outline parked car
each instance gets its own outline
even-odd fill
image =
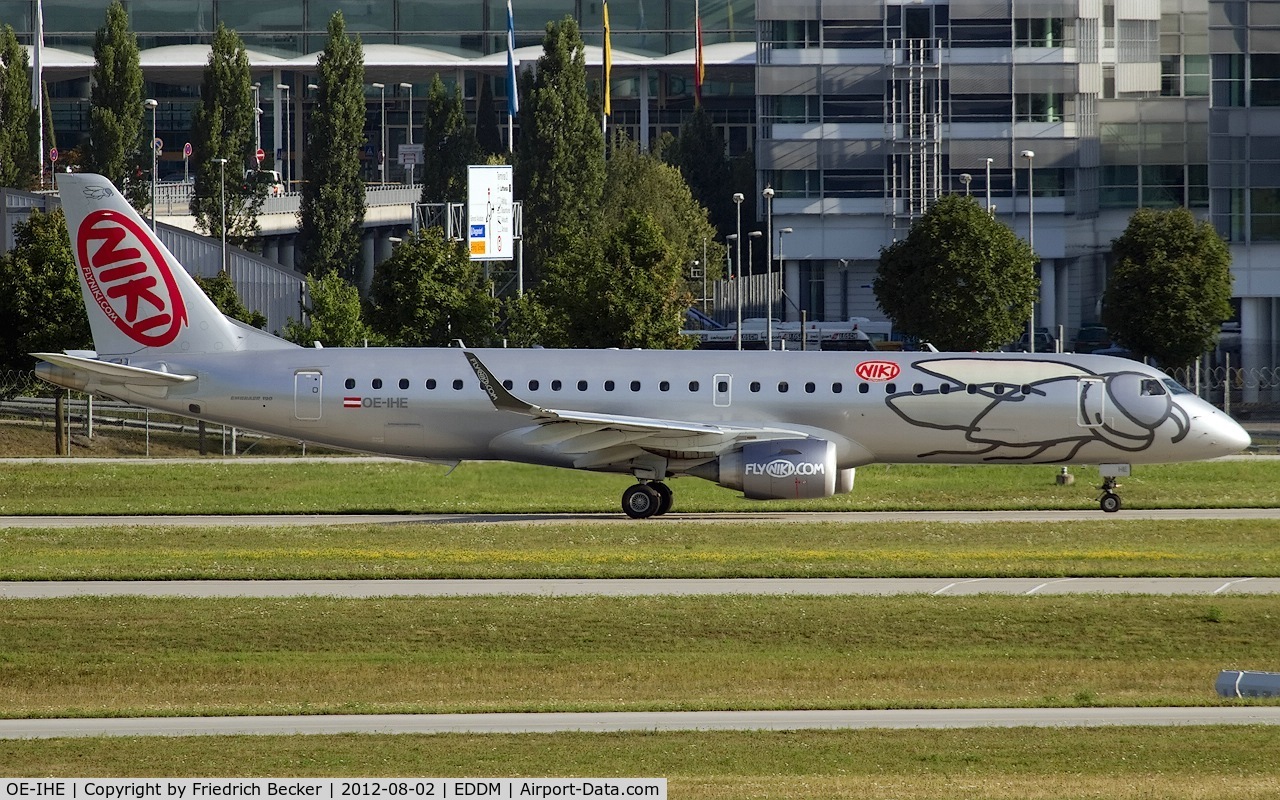
[[[1086,325],[1081,327],[1072,343],[1072,351],[1078,353],[1092,353],[1097,350],[1110,347],[1112,343],[1109,333],[1105,326],[1097,325]]]
[[[1037,327],[1035,330],[1035,339],[1034,344],[1036,353],[1048,353],[1057,351],[1057,339],[1049,333],[1048,328]],[[1012,351],[1019,352],[1029,352],[1029,340],[1028,336],[1025,332],[1014,346]]]
[[[278,197],[283,195],[285,190],[280,173],[274,170],[247,170],[245,174],[246,187],[261,184],[266,186],[266,194],[270,197]]]

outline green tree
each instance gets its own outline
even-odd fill
[[[711,224],[722,234],[734,233],[736,226],[736,209],[732,199],[733,191],[742,191],[749,196],[753,189],[734,189],[734,173],[720,128],[714,125],[704,107],[698,106],[681,127],[679,137],[665,148],[665,156],[669,162],[678,167],[694,198],[708,210]]]
[[[143,118],[144,114],[143,81],[136,35],[130,30],[128,15],[119,0],[113,0],[106,13],[106,23],[96,33],[94,47],[95,64],[91,78],[90,138],[82,153],[84,165],[88,171],[104,175],[124,193],[137,208],[145,208],[149,203],[150,155],[148,151],[144,170],[143,153],[150,137],[143,138]]]
[[[543,344],[550,324],[545,307],[539,302],[535,292],[526,292],[521,295],[511,295],[501,301],[501,311],[502,319],[500,329],[508,345],[514,347],[530,347]]]
[[[544,279],[555,280],[554,271],[575,269],[593,236],[597,235],[604,180],[603,138],[598,111],[589,104],[583,40],[576,22],[567,16],[561,23],[548,23],[535,72],[522,74],[520,118],[521,135],[515,169],[516,196],[523,199],[525,260],[526,272],[536,282]],[[544,293],[543,300],[552,308],[560,300]]]
[[[479,86],[477,92],[475,117],[476,117],[475,135],[483,156],[491,156],[505,153],[506,149],[499,123],[490,79],[489,75],[481,74],[477,78]]]
[[[36,361],[29,356],[30,352],[53,352],[90,347],[92,339],[64,217],[60,208],[48,213],[34,212],[26,222],[15,225],[15,247],[0,257],[0,317],[6,321],[0,328],[0,370],[30,370]]]
[[[474,131],[467,121],[460,92],[447,90],[437,73],[433,78],[428,92],[422,138],[424,152],[421,202],[426,203],[452,202],[459,203],[466,201],[467,185],[467,166],[478,162],[480,154]]]
[[[0,27],[0,186],[25,189],[34,184],[39,166],[35,152],[35,113],[31,106],[30,81],[30,68],[26,50],[19,44],[12,27],[6,24]]]
[[[195,179],[191,208],[199,231],[213,237],[221,237],[224,191],[228,241],[242,247],[258,233],[258,218],[266,189],[266,183],[244,180],[244,165],[253,163],[255,112],[252,101],[251,78],[246,50],[239,36],[219,22],[203,74],[201,101],[195,108],[192,119],[192,138]],[[226,159],[225,165],[216,162],[218,158]]]
[[[396,346],[446,346],[457,338],[472,346],[488,343],[493,337],[497,318],[498,303],[491,295],[491,283],[484,280],[478,265],[470,261],[464,243],[447,241],[443,228],[432,227],[405,241],[375,269],[370,293],[367,317],[370,327],[390,344]]]
[[[650,215],[633,210],[625,212],[620,225],[607,235],[603,250],[602,269],[593,270],[586,292],[593,300],[594,312],[575,317],[575,329],[579,346],[661,349],[691,348],[694,340],[680,335],[686,310],[692,299],[685,281],[685,264],[665,235],[660,224]]]
[[[899,330],[950,351],[988,350],[1017,337],[1029,318],[1039,282],[1034,273],[1036,259],[1028,244],[985,211],[973,198],[944,194],[911,228],[907,237],[883,249],[873,289],[880,307]]]
[[[357,288],[332,269],[319,277],[309,276],[307,282],[310,304],[307,321],[288,320],[283,337],[298,344],[307,345],[317,341],[326,346],[339,347],[360,346],[373,339],[372,333],[363,320],[360,297]]]
[[[335,12],[329,20],[327,45],[318,58],[316,104],[305,149],[308,168],[307,181],[302,185],[299,236],[299,255],[304,271],[310,275],[322,275],[332,270],[353,281],[358,271],[365,206],[364,184],[361,177],[359,150],[365,139],[365,100],[363,88],[363,50],[359,38],[347,36],[342,12]]]
[[[1231,303],[1230,249],[1208,221],[1197,221],[1186,208],[1164,210],[1140,209],[1132,216],[1124,233],[1112,243],[1114,267],[1104,295],[1103,320],[1115,341],[1140,356],[1153,358],[1166,367],[1183,367],[1214,346],[1221,324],[1232,316]]]
[[[265,328],[268,319],[259,311],[250,311],[244,303],[237,290],[228,272],[221,272],[211,279],[193,275],[194,281],[224,315],[261,329]]]

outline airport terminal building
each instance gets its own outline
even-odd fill
[[[1244,365],[1274,366],[1280,324],[1280,2],[1197,0],[756,0],[610,0],[613,125],[645,144],[676,130],[694,107],[695,16],[701,16],[707,69],[702,99],[735,154],[753,150],[757,167],[756,215],[743,210],[744,227],[767,217],[759,190],[772,186],[773,245],[784,257],[788,319],[881,318],[870,288],[880,248],[895,240],[943,192],[966,192],[986,203],[1042,256],[1039,324],[1074,330],[1099,318],[1109,247],[1136,208],[1185,206],[1213,223],[1231,245]],[[366,47],[370,142],[378,142],[382,105],[386,104],[388,153],[406,139],[409,108],[435,74],[463,86],[471,112],[481,80],[489,80],[500,105],[505,95],[506,2],[499,0],[195,0],[125,0],[140,43],[148,94],[158,100],[158,136],[177,143],[185,138],[213,28],[221,21],[243,37],[260,90],[263,147],[301,180],[306,166],[297,160],[310,102],[308,86],[329,16],[338,9]],[[60,144],[73,143],[86,131],[93,35],[103,21],[107,0],[44,0],[45,67]],[[571,14],[582,25],[590,67],[600,66],[604,11],[600,0],[513,0],[518,58],[527,65],[537,59],[544,24]],[[0,16],[28,43],[34,26],[35,0],[0,0]],[[168,145],[165,166],[181,170],[180,146]],[[366,175],[378,180],[376,149],[366,148]]]

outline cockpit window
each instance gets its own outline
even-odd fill
[[[1170,378],[1163,379],[1163,383],[1168,389],[1170,394],[1175,395],[1191,394],[1191,391],[1176,381]]]
[[[1154,379],[1142,379],[1140,386],[1140,396],[1162,396],[1166,394],[1165,389],[1160,380]]]

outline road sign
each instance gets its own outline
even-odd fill
[[[159,154],[163,152],[163,141],[160,137],[156,137],[153,141],[153,146],[156,153]]]
[[[401,166],[412,166],[423,162],[424,149],[424,145],[420,144],[400,144],[397,153],[399,162]]]
[[[59,153],[57,148],[51,148],[49,151],[49,158],[52,163],[58,161]]]
[[[258,163],[261,164],[265,158],[265,153],[263,149],[260,148],[255,151],[255,157]]]
[[[186,142],[183,147],[183,156],[189,158],[192,154],[193,150],[191,142]]]

